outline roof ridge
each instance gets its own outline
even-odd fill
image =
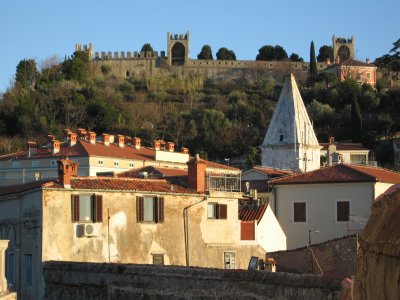
[[[146,178],[126,177],[116,177],[98,176],[80,176],[76,177],[72,177],[71,180],[112,180],[117,181],[115,180],[130,181],[139,181],[160,182],[168,182],[164,179],[160,179]]]

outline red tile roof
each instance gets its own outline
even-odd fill
[[[171,168],[160,168],[152,166],[147,166],[142,168],[127,171],[116,174],[117,178],[118,177],[141,178],[140,173],[147,172],[149,177],[150,178],[154,177],[158,178],[169,177],[178,177],[185,176],[189,175],[187,170]]]
[[[334,145],[335,145],[337,150],[339,151],[342,150],[342,151],[349,150],[347,151],[354,150],[358,150],[367,151],[368,149],[364,147],[361,143],[347,143],[335,142]],[[320,143],[321,147],[322,146],[324,147],[320,150],[328,150],[330,143]]]
[[[262,204],[256,209],[246,208],[242,208],[239,212],[239,219],[242,221],[252,221],[257,220],[258,224],[259,223],[263,216],[266,210],[268,205],[266,204]]]
[[[41,181],[27,182],[29,183],[15,185],[0,187],[0,196],[7,195],[11,194],[24,192],[30,190],[38,188],[40,188],[50,180],[44,180],[46,181]]]
[[[293,174],[293,171],[291,170],[286,170],[271,168],[264,167],[258,166],[254,166],[253,169],[271,176],[281,176],[291,174]]]
[[[78,177],[71,180],[71,189],[98,190],[107,190],[130,191],[157,192],[192,194],[198,194],[195,190],[171,184],[163,179],[148,179],[126,178],[93,177]],[[48,188],[64,188],[57,182],[51,182],[43,185]]]
[[[206,167],[208,168],[225,169],[235,171],[240,171],[240,169],[233,167],[217,163],[205,160],[202,160],[206,162]]]
[[[328,166],[320,169],[305,173],[300,173],[271,180],[270,185],[289,184],[306,184],[329,183],[363,182],[377,182],[396,183],[400,183],[400,174],[386,169],[358,165],[339,164],[331,166]]]

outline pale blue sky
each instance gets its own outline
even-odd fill
[[[255,59],[260,47],[267,44],[282,45],[289,55],[293,52],[297,53],[308,62],[310,42],[314,39],[317,55],[319,47],[325,44],[331,45],[333,34],[343,37],[355,36],[356,58],[362,60],[368,57],[372,60],[388,52],[393,42],[400,38],[400,0],[365,1],[355,0],[320,1],[314,0],[292,0],[280,1],[258,0],[204,0],[200,1],[180,0],[154,1],[102,0],[71,0],[67,1],[45,0],[0,0],[0,36],[2,41],[0,49],[0,92],[5,91],[14,76],[16,66],[23,58],[33,58],[39,63],[56,54],[61,59],[73,53],[75,43],[94,43],[94,51],[138,51],[144,43],[149,42],[156,51],[166,50],[166,32],[183,33],[190,30],[190,58],[196,58],[203,44],[209,44],[212,48],[214,55],[221,46],[234,50],[238,59]]]

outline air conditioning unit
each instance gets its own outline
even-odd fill
[[[89,223],[87,224],[78,224],[77,227],[77,235],[80,237],[93,237],[98,236],[100,235],[101,223]]]

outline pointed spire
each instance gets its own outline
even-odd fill
[[[291,169],[294,171],[315,169],[319,167],[319,151],[320,147],[309,118],[293,74],[291,74],[286,80],[282,90],[273,116],[262,145],[262,166],[286,169]],[[318,148],[318,153],[312,152]],[[314,161],[310,165],[309,160]],[[308,163],[310,167],[306,167]]]

